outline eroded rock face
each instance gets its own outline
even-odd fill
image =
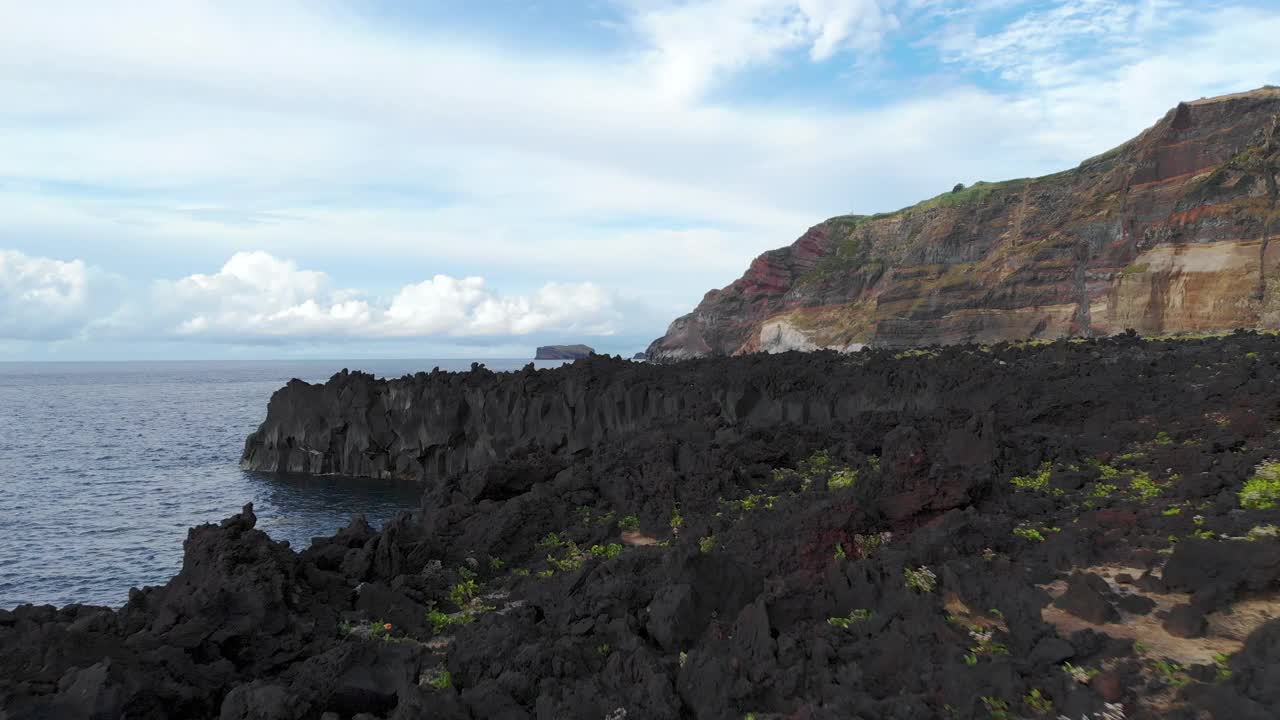
[[[467,373],[431,372],[390,380],[344,371],[320,386],[294,380],[271,397],[265,422],[247,438],[241,465],[248,470],[324,473],[434,481],[461,473],[474,473],[461,489],[474,500],[500,500],[525,492],[541,473],[556,474],[577,454],[638,432],[691,423],[711,423],[732,433],[796,424],[824,433],[852,424],[884,428],[886,494],[905,517],[925,506],[943,510],[965,502],[968,478],[954,476],[960,463],[972,466],[991,460],[1002,405],[1010,400],[1001,389],[1000,366],[990,366],[966,381],[967,393],[946,426],[929,417],[918,427],[909,426],[906,419],[949,402],[957,391],[926,371],[931,359],[922,355],[919,370],[876,353],[864,357],[818,352],[806,358],[758,355],[721,373],[699,364],[671,368],[597,356],[557,369],[496,373],[478,367]],[[518,457],[530,465],[514,473],[501,469],[483,475],[494,463]],[[1098,393],[1118,393],[1117,375],[1098,376]],[[1183,393],[1185,388],[1170,386],[1151,393]],[[677,457],[678,462],[696,466],[698,457]],[[912,393],[899,390],[903,381],[912,383]],[[1063,366],[1059,379],[1071,376],[1070,367]],[[1081,351],[1063,348],[1073,358]],[[1074,377],[1069,383],[1086,392]]]
[[[1072,170],[1040,178],[973,185],[891,214],[835,217],[810,229],[790,246],[760,255],[738,281],[707,294],[693,312],[676,320],[649,348],[649,358],[665,362],[702,356],[824,348],[851,351],[866,345],[893,347],[1071,336],[1105,336],[1133,328],[1144,334],[1280,327],[1280,245],[1273,241],[1280,232],[1280,89],[1269,89],[1181,104],[1139,137]]]

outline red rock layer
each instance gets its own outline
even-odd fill
[[[1271,88],[1181,104],[1138,138],[1065,172],[1039,178],[975,184],[891,214],[838,217],[812,227],[791,246],[761,254],[742,277],[723,289],[710,291],[693,312],[678,319],[650,346],[650,357],[660,360],[761,351],[826,348],[850,350],[866,345],[901,346],[1111,334],[1131,327],[1145,334],[1280,327],[1280,250],[1271,242],[1280,227],[1280,88]]]

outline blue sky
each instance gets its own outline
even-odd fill
[[[1137,134],[1179,101],[1280,83],[1280,5],[1272,1],[1208,3],[1173,0],[587,0],[583,2],[248,2],[20,3],[0,2],[0,360],[337,356],[524,357],[539,343],[580,341],[627,355],[642,348],[711,288],[728,284],[762,251],[789,243],[809,226],[837,213],[893,210],[965,183],[1064,170]]]

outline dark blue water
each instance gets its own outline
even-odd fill
[[[406,483],[338,478],[289,477],[240,471],[238,462],[245,437],[263,420],[270,395],[293,377],[320,383],[345,366],[391,377],[421,370],[470,368],[471,360],[368,361],[101,363],[0,363],[0,609],[27,602],[61,605],[74,602],[121,606],[130,587],[163,583],[179,570],[187,528],[226,517],[253,501],[261,529],[302,549],[314,536],[331,534],[360,513],[377,525],[418,503],[419,489]],[[519,369],[527,360],[492,360],[483,362],[493,370]]]

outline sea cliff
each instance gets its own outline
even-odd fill
[[[897,212],[834,217],[811,228],[790,246],[761,254],[730,286],[709,292],[692,312],[673,321],[664,336],[652,342],[647,354],[655,361],[762,351],[832,349],[850,351],[866,346],[904,347],[946,343],[1109,335],[1131,328],[1148,335],[1280,326],[1280,203],[1280,88],[1270,88],[1179,104],[1139,137],[1070,170],[1043,177],[965,186]]]

